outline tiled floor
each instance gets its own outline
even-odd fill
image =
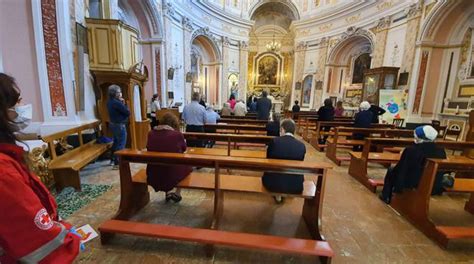
[[[448,251],[441,249],[404,219],[383,203],[373,194],[347,174],[347,163],[339,167],[335,166],[328,176],[323,211],[323,232],[336,254],[333,263],[474,263],[474,243],[463,243]],[[253,251],[218,248],[213,258],[206,258],[203,246],[198,244],[120,236],[116,236],[107,246],[102,246],[98,238],[87,244],[87,249],[77,258],[77,263],[316,263],[316,258],[276,254]],[[302,205],[302,199],[289,199],[282,205],[275,205],[271,197],[260,195],[225,193],[224,217],[220,228],[225,230],[308,238],[308,232],[300,216]],[[212,192],[184,190],[182,202],[178,204],[164,203],[164,193],[153,193],[151,202],[139,214],[135,219],[142,221],[198,227],[207,227],[212,216]],[[113,184],[112,190],[77,212],[66,220],[78,226],[89,223],[96,228],[102,222],[112,217],[116,210],[120,199],[118,171],[113,171],[104,163],[89,165],[82,173],[82,181],[86,183],[106,183]],[[445,224],[453,223],[474,226],[474,217],[463,210],[466,195],[451,195],[433,198],[431,214],[435,221]],[[322,153],[307,145],[307,160],[324,160],[329,162]],[[369,171],[372,176],[379,177],[384,176],[384,169],[375,167]]]

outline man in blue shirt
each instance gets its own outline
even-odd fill
[[[214,110],[213,106],[208,106],[206,110],[205,124],[217,124],[217,122],[220,118],[220,115],[214,111]],[[214,128],[205,127],[205,132],[208,133],[216,133],[216,129]],[[210,140],[208,141],[207,142],[207,146],[210,148],[212,148],[215,143],[215,141]]]
[[[182,117],[186,125],[186,132],[199,132],[204,133],[204,127],[206,115],[206,111],[204,107],[199,104],[200,94],[196,92],[194,92],[191,99],[191,103],[185,106],[183,110]],[[200,140],[187,140],[187,146],[192,147],[203,147],[203,142]]]
[[[125,105],[125,101],[122,97],[121,88],[117,85],[109,85],[108,91],[109,99],[107,103],[107,107],[110,121],[109,126],[112,132],[113,136],[113,141],[112,152],[114,153],[117,151],[125,148],[127,137],[126,125],[130,114],[129,108]],[[112,157],[111,162],[114,166],[114,170],[118,168],[118,159],[115,153]]]

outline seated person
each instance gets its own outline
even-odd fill
[[[403,152],[398,163],[392,168],[388,168],[384,181],[383,190],[379,198],[389,205],[392,196],[392,192],[399,193],[406,189],[415,188],[417,187],[422,175],[426,159],[431,158],[446,159],[446,154],[443,148],[438,147],[434,142],[438,133],[432,126],[427,125],[417,127],[414,132],[415,144],[406,148]],[[432,194],[441,194],[443,190],[443,173],[437,175],[433,187]]]
[[[335,113],[334,117],[343,117],[344,115],[344,110],[343,103],[342,101],[338,101],[336,104]]]
[[[232,112],[232,109],[230,108],[230,104],[227,102],[223,104],[223,108],[221,110],[221,116],[231,116]]]
[[[359,112],[355,115],[353,127],[358,128],[370,128],[372,123],[373,113],[369,110],[370,106],[370,102],[364,101],[360,104],[360,112]],[[359,133],[354,133],[352,137],[353,139],[358,140],[362,140],[364,139],[366,135]],[[361,151],[362,147],[361,145],[357,145],[353,147],[354,152],[355,151]]]
[[[386,111],[382,108],[377,105],[373,104],[372,104],[369,109],[369,111],[371,111],[373,115],[372,118],[372,123],[379,123],[379,116],[383,115]]]
[[[238,100],[234,107],[234,115],[237,116],[245,116],[247,113],[247,108],[245,104],[242,100]]]
[[[208,106],[206,110],[205,123],[206,124],[217,124],[217,122],[220,118],[220,115],[215,112],[213,106]],[[205,129],[205,133],[216,133],[216,129],[214,128],[210,128],[205,126],[204,131]],[[216,143],[213,141],[208,141],[207,144],[207,146],[211,147]]]
[[[305,154],[306,152],[305,145],[299,141],[294,136],[296,126],[293,120],[289,119],[284,119],[281,123],[281,136],[273,139],[269,144],[267,150],[267,158],[271,159],[304,160]],[[304,175],[295,175],[280,173],[275,173],[265,172],[262,178],[263,185],[271,192],[288,193],[295,193],[293,194],[301,193],[303,190]],[[278,196],[274,198],[277,203],[281,203],[283,200],[281,196]]]
[[[328,98],[324,100],[324,106],[321,106],[318,111],[318,121],[333,121],[335,112],[332,104],[332,100]],[[319,144],[325,144],[328,137],[326,134],[322,139],[319,139]],[[324,126],[320,129],[325,132],[329,132],[331,127],[327,126]]]
[[[160,124],[150,131],[148,135],[147,150],[160,152],[183,153],[186,149],[186,143],[183,135],[179,130],[179,122],[176,116],[170,113],[166,113],[160,121]],[[180,181],[187,177],[193,169],[191,167],[182,165],[147,165],[146,174],[147,172],[147,183],[153,187],[156,192],[163,191],[166,193],[166,201],[172,200],[178,203],[181,199],[179,187],[174,193],[172,191]]]
[[[274,113],[273,116],[273,120],[266,125],[267,136],[276,136],[276,137],[280,136],[280,114],[278,113]]]

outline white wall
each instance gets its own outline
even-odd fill
[[[405,39],[406,31],[407,27],[405,22],[405,24],[393,27],[388,31],[385,49],[384,59],[383,66],[387,66],[400,67],[402,62],[403,55],[405,43]]]

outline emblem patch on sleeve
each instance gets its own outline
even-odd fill
[[[43,209],[39,210],[34,219],[36,226],[42,230],[46,230],[50,229],[53,225],[53,222],[46,209],[42,208]]]

